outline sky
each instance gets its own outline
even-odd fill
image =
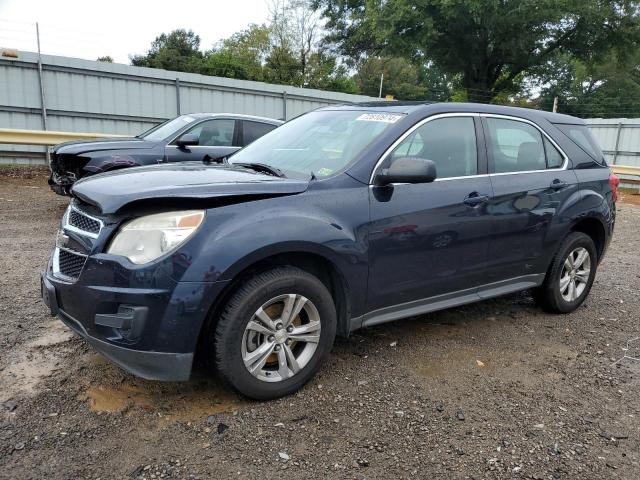
[[[266,23],[269,13],[269,0],[100,0],[0,0],[0,47],[31,51],[37,51],[35,23],[39,22],[41,50],[43,54],[61,55],[94,60],[101,56],[110,56],[118,63],[129,63],[129,55],[145,53],[158,34],[180,28],[191,29],[201,37],[201,49],[209,49],[217,41],[245,28],[252,23]]]

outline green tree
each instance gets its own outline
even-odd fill
[[[597,61],[585,62],[567,55],[562,55],[545,67],[544,72],[539,75],[537,83],[542,85],[539,103],[541,108],[550,110],[556,97],[558,98],[558,111],[581,117],[640,117],[640,79],[637,74],[640,70],[640,54],[636,51],[630,59],[626,54],[622,58],[617,52],[613,51]]]
[[[426,93],[426,88],[420,84],[418,69],[407,60],[403,58],[395,57],[390,58],[368,58],[359,65],[356,77],[356,81],[360,90],[363,94],[376,97],[379,96],[381,75],[384,74],[382,89],[382,96],[390,95],[403,100],[420,100],[425,99]]]
[[[310,88],[348,93],[359,93],[360,91],[355,80],[350,74],[346,66],[339,63],[336,56],[322,50],[309,54],[306,70],[307,81],[306,86]]]
[[[271,50],[270,37],[270,30],[268,26],[252,24],[245,30],[238,32],[221,42],[209,52],[205,54],[202,73],[217,76],[258,81],[264,80],[264,64]]]
[[[131,57],[131,64],[135,66],[158,68],[169,70],[187,72],[195,72],[199,73],[203,67],[203,53],[199,50],[200,44],[200,37],[190,30],[179,29],[173,31],[168,34],[163,33],[155,39],[146,55],[139,55]]]
[[[296,85],[300,86],[302,77],[301,70],[301,65],[298,58],[296,58],[290,48],[286,46],[273,46],[266,60],[265,69],[265,80],[272,83],[292,85]]]
[[[96,61],[100,62],[109,63],[113,63],[114,61],[112,57],[110,56],[101,56],[96,59]]]
[[[343,54],[358,59],[369,56],[402,56],[416,63],[424,64],[430,61],[449,75],[459,75],[461,84],[471,101],[489,101],[500,92],[514,92],[520,90],[522,77],[527,71],[548,61],[562,51],[582,60],[596,57],[616,45],[622,49],[636,48],[638,41],[638,2],[630,0],[441,0],[315,0],[314,5],[322,10],[327,20],[327,27],[331,33],[329,38]]]

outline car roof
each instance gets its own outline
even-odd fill
[[[283,121],[271,118],[264,117],[251,115],[232,113],[215,113],[199,112],[197,113],[191,113],[180,115],[183,116],[189,116],[200,119],[205,118],[217,118],[221,117],[228,118],[250,120],[277,125],[284,123]]]
[[[374,101],[335,105],[321,108],[320,110],[346,110],[380,112],[387,112],[407,114],[421,113],[425,115],[450,112],[498,114],[515,116],[533,120],[543,118],[551,123],[562,124],[586,124],[583,120],[572,116],[529,108],[513,107],[507,106],[475,103],[404,101]]]

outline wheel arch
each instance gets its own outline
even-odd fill
[[[334,260],[325,254],[319,252],[317,248],[313,250],[281,246],[279,250],[274,251],[271,247],[268,252],[255,252],[246,259],[238,262],[229,268],[223,275],[229,282],[217,297],[211,306],[199,333],[196,354],[207,346],[207,340],[215,327],[222,310],[239,285],[255,274],[281,266],[290,266],[299,268],[315,276],[326,286],[334,300],[337,317],[337,333],[342,336],[349,336],[349,321],[351,317],[351,302],[349,282]]]
[[[581,232],[589,236],[595,244],[599,262],[603,256],[606,246],[606,231],[605,222],[596,216],[591,216],[579,219],[575,221],[571,227],[570,232]]]

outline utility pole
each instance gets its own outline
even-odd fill
[[[554,97],[552,112],[555,113],[557,112],[558,100],[558,96]]]
[[[38,75],[40,88],[41,106],[42,118],[43,130],[47,131],[47,112],[45,98],[45,91],[43,77],[43,72],[41,56],[40,40],[39,25],[36,21],[36,31],[37,41],[38,59],[37,63],[38,69]],[[50,162],[50,155],[49,148],[47,145],[45,153],[46,160],[48,165]]]
[[[384,75],[385,74],[381,73],[380,81],[379,94],[379,98],[381,98],[382,94],[383,81]]]
[[[45,99],[45,93],[43,79],[43,73],[41,55],[40,40],[39,25],[37,21],[36,24],[37,47],[38,55],[38,72],[40,88],[41,103],[42,111],[42,115],[43,129],[47,131],[47,115]]]

